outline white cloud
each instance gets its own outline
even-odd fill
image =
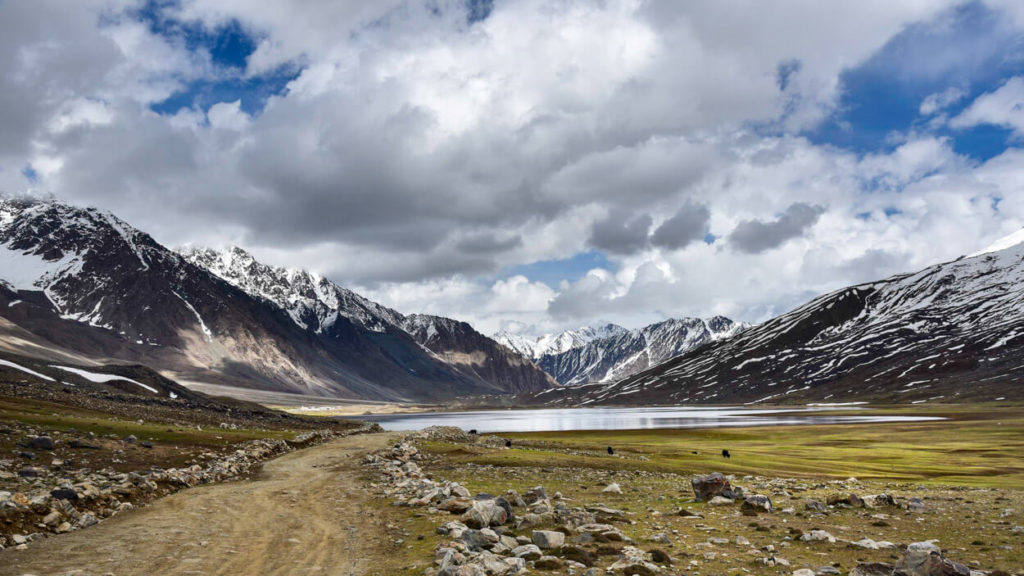
[[[953,86],[943,91],[931,94],[924,99],[919,108],[919,114],[928,116],[945,109],[961,100],[968,95],[965,89]]]
[[[496,3],[490,18],[469,26],[462,0],[435,2],[438,12],[419,2],[187,0],[170,8],[171,14],[212,29],[236,21],[259,42],[243,73],[249,81],[282,65],[301,65],[301,74],[258,115],[247,116],[238,100],[161,117],[148,108],[197,79],[215,83],[224,75],[207,52],[155,34],[111,2],[0,3],[0,188],[15,192],[31,186],[20,172],[29,162],[41,176],[37,187],[72,201],[108,207],[168,244],[238,242],[268,261],[314,269],[407,312],[427,312],[471,319],[487,331],[513,322],[551,328],[605,317],[631,326],[670,315],[724,313],[752,321],[785,309],[812,293],[968,253],[1024,219],[1020,190],[1023,177],[1011,152],[980,165],[955,154],[947,140],[910,134],[891,152],[859,156],[793,136],[836,110],[842,72],[870,57],[907,26],[940,15],[955,2],[883,1],[829,4],[813,0],[779,3],[506,0]],[[596,270],[555,289],[525,277],[500,278],[500,270],[540,261],[570,258],[596,244],[616,247],[613,270]],[[794,205],[825,207],[813,225],[791,227],[782,243],[756,256],[729,249],[729,236],[745,221],[776,223]],[[995,123],[1019,129],[1020,80],[976,100],[953,124]],[[920,114],[936,115],[962,96],[951,89],[925,99]],[[705,229],[720,240],[710,245],[701,241]],[[781,84],[780,66],[792,71]]]
[[[1024,134],[1024,77],[1018,76],[1010,79],[995,91],[981,95],[972,102],[968,108],[949,122],[953,128],[968,128],[982,124],[991,124],[1013,129],[1017,135]]]

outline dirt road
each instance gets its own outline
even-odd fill
[[[381,546],[382,526],[368,503],[369,496],[360,482],[359,458],[367,452],[386,446],[394,436],[385,433],[352,436],[289,454],[267,463],[256,479],[188,489],[158,501],[152,506],[115,517],[95,527],[33,543],[28,550],[0,552],[0,575],[147,575],[336,575],[343,576],[364,574]]]

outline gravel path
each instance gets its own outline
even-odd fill
[[[326,574],[342,576],[364,574],[383,540],[383,529],[369,502],[368,493],[361,484],[359,460],[364,453],[383,448],[393,441],[394,434],[378,433],[351,436],[286,455],[266,463],[263,472],[255,479],[188,489],[158,501],[151,506],[110,519],[96,527],[34,543],[28,550],[0,552],[0,575],[101,575],[209,574],[213,575],[261,574]]]

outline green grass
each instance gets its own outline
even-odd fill
[[[724,473],[807,477],[881,479],[929,484],[1024,488],[1024,410],[1017,408],[987,408],[983,410],[957,409],[932,409],[928,413],[952,418],[937,422],[768,427],[691,430],[584,431],[502,434],[513,439],[514,449],[495,451],[432,443],[426,449],[446,455],[453,461],[508,466],[583,467],[616,470],[637,470],[686,474],[720,471]],[[617,456],[607,456],[604,452],[607,446],[614,446]],[[728,448],[733,458],[723,459],[720,450]]]
[[[241,442],[258,438],[292,438],[296,432],[284,430],[267,430],[206,428],[199,430],[194,425],[184,426],[147,422],[139,423],[135,420],[119,419],[107,414],[35,400],[0,397],[0,421],[5,420],[30,424],[47,429],[66,431],[72,429],[85,433],[91,432],[101,436],[115,433],[118,437],[134,435],[141,439],[168,444],[204,446],[216,446]]]

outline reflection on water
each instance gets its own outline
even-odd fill
[[[828,414],[829,411],[863,409],[849,406],[809,406],[789,408],[753,409],[725,407],[586,408],[450,412],[364,416],[359,419],[377,422],[387,430],[414,430],[436,425],[456,426],[465,430],[475,429],[481,432],[507,432],[684,428],[704,428],[783,425],[929,421],[943,419],[938,417],[855,415]]]

